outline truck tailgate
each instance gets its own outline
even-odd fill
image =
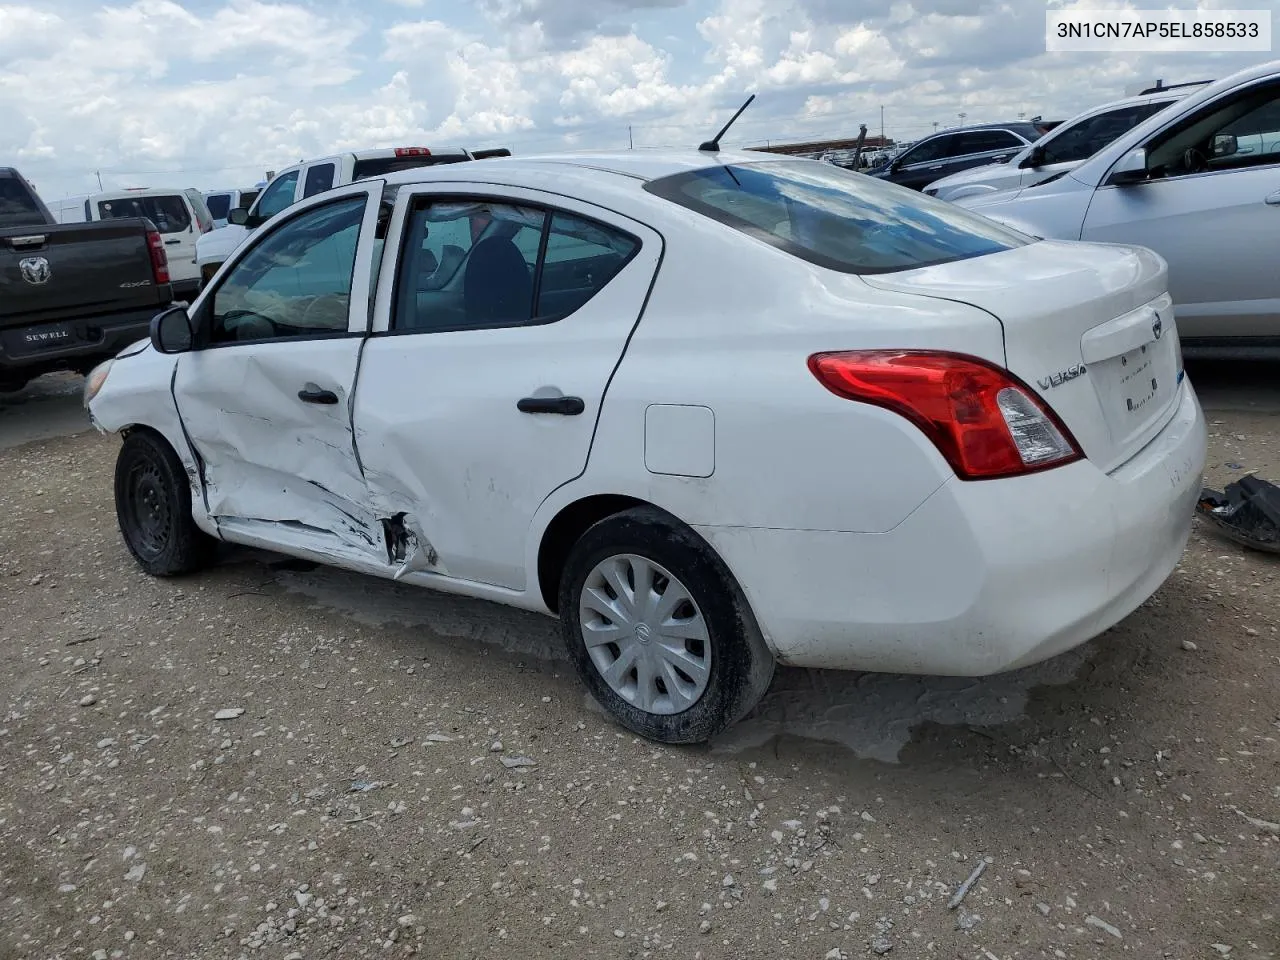
[[[0,230],[0,329],[65,320],[85,320],[160,306],[171,298],[170,286],[156,285],[146,238],[151,224],[141,218],[86,223],[15,227]]]

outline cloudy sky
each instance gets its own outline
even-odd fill
[[[887,135],[909,140],[967,114],[967,122],[1015,118],[1019,112],[1061,118],[1118,96],[1134,83],[1214,78],[1267,57],[1257,54],[1045,54],[1043,0],[18,0],[0,0],[0,164],[18,166],[49,199],[93,190],[98,170],[107,187],[150,185],[252,185],[266,170],[343,149],[403,145],[509,146],[518,152],[628,147],[628,126],[636,146],[693,146],[713,132],[749,91],[761,95],[725,143],[856,135],[860,121],[877,133],[883,104]],[[1048,0],[1051,7],[1196,7],[1195,2]],[[1276,7],[1273,1],[1201,0],[1199,7]]]

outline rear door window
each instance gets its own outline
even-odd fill
[[[335,163],[331,163],[316,164],[307,169],[303,194],[304,198],[333,189],[336,171]]]
[[[35,199],[22,181],[11,176],[0,176],[0,226],[12,226],[43,225],[46,221]]]
[[[102,220],[140,217],[150,219],[161,234],[174,234],[189,231],[192,222],[187,203],[182,194],[173,195],[129,197],[98,201],[99,216]]]
[[[899,165],[904,166],[920,163],[929,162],[956,155],[958,143],[958,136],[951,134],[932,138],[923,142],[912,148],[903,156]]]
[[[211,194],[206,199],[206,204],[212,217],[215,219],[222,220],[226,219],[231,208],[232,195],[223,193],[224,194]]]
[[[959,134],[959,144],[956,154],[961,155],[998,151],[1007,149],[1011,150],[1020,149],[1025,146],[1022,140],[1009,132],[1001,130],[976,130]]]
[[[1031,242],[1030,238],[955,205],[916,193],[905,195],[899,188],[880,180],[817,161],[765,161],[714,166],[657,179],[645,185],[646,190],[807,261],[841,272],[867,274],[899,271],[996,253]]]
[[[397,305],[391,328],[402,331],[433,332],[551,323],[573,314],[614,278],[641,246],[634,237],[599,222],[567,213],[511,203],[468,200],[441,200],[415,209],[410,215],[399,273]]]

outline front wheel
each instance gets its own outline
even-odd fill
[[[648,739],[673,744],[702,743],[742,717],[761,699],[772,677],[774,661],[739,586],[714,551],[693,531],[655,508],[636,508],[603,520],[588,530],[570,552],[559,598],[567,651],[584,683],[595,698],[624,726]]]
[[[118,457],[115,472],[115,499],[118,523],[126,544],[143,569],[155,576],[172,576],[192,572],[206,566],[212,559],[215,541],[196,526],[191,513],[191,493],[186,473],[177,455],[163,438],[149,431],[139,429],[126,436]]]

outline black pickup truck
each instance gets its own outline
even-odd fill
[[[0,391],[17,391],[32,378],[58,369],[84,372],[148,334],[150,319],[173,299],[163,239],[149,220],[138,218],[58,225],[28,182],[15,169],[0,167]]]

